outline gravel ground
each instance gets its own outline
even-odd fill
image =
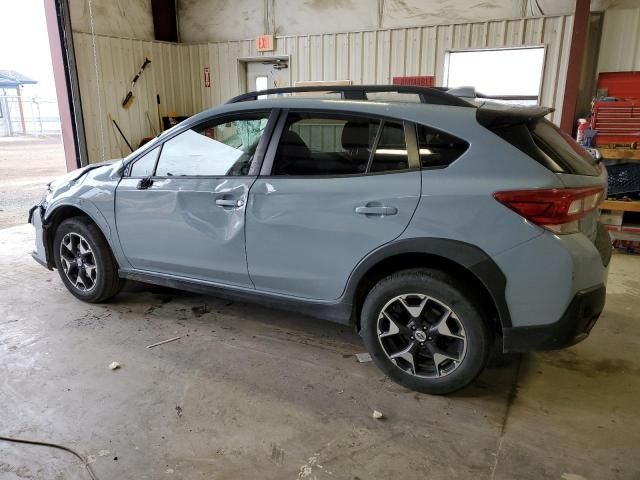
[[[18,225],[26,222],[28,211],[31,206],[43,197],[46,183],[66,172],[64,153],[60,137],[33,138],[15,137],[0,138],[0,229]]]

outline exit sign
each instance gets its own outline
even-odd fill
[[[274,49],[274,35],[262,35],[256,38],[256,48],[258,52],[273,51]]]

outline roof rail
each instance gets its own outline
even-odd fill
[[[275,88],[258,91],[249,92],[235,97],[225,103],[230,104],[246,101],[257,100],[258,96],[274,94],[297,93],[309,92],[328,93],[340,93],[342,99],[349,100],[368,100],[367,93],[371,93],[388,92],[406,94],[414,94],[419,96],[421,103],[454,106],[472,107],[473,105],[459,97],[448,93],[442,89],[435,88],[395,85],[357,85],[343,86],[322,85],[318,86],[292,87]]]

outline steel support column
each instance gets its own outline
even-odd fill
[[[572,33],[565,84],[565,90],[560,125],[560,129],[571,135],[574,127],[579,89],[580,78],[589,23],[590,4],[590,0],[576,0]]]
[[[75,56],[73,50],[73,43],[67,0],[44,0],[45,12],[57,98],[67,170],[71,171],[87,163],[87,156],[84,126],[75,66]]]

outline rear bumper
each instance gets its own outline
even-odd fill
[[[606,293],[605,285],[599,285],[594,287],[577,292],[562,317],[554,323],[536,326],[509,327],[503,329],[503,349],[505,353],[524,352],[534,350],[548,350],[559,349],[573,345],[585,339],[589,334],[604,308]]]

